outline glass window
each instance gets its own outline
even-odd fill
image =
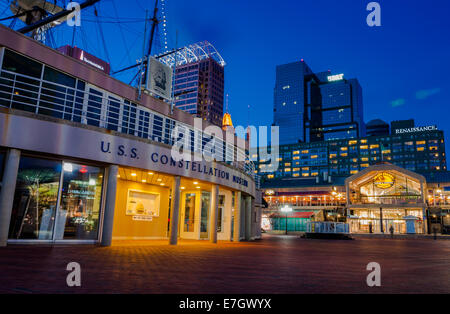
[[[186,194],[185,199],[185,206],[184,227],[184,232],[193,232],[194,230],[195,216],[195,200],[196,194],[194,193],[189,193],[191,194]]]
[[[29,157],[22,157],[20,161],[11,219],[9,235],[9,239],[28,239],[53,240],[53,226],[55,217],[58,193],[61,171],[61,162]]]
[[[200,232],[202,233],[201,237],[204,238],[208,237],[207,232],[208,232],[209,218],[210,205],[211,193],[204,192],[202,193],[201,206],[201,215],[200,228]]]
[[[24,75],[37,78],[41,77],[42,68],[42,64],[41,64],[23,56],[8,50],[5,50],[5,52],[3,60],[3,64],[2,69],[8,71],[13,72]]]
[[[87,113],[87,124],[90,125],[99,127],[100,126],[101,114],[103,98],[103,93],[92,88],[90,88],[89,91],[89,95]]]
[[[63,177],[61,198],[61,202],[55,234],[56,239],[96,240],[98,237],[100,214],[103,177],[104,173],[102,168],[88,166],[69,163],[64,163],[63,168]]]
[[[218,217],[217,228],[217,232],[223,232],[223,218],[225,202],[225,196],[223,195],[219,195],[218,204]]]
[[[71,88],[75,88],[76,79],[70,76],[46,66],[44,70],[44,80],[51,82],[57,83],[57,84],[66,86]]]

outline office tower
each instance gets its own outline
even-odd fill
[[[305,141],[304,119],[306,98],[308,95],[307,77],[313,73],[306,63],[303,61],[277,66],[276,71],[276,82],[274,92],[274,125],[280,126],[280,144],[287,144],[301,142]]]
[[[224,70],[225,62],[215,48],[209,42],[205,41],[191,45],[180,50],[177,54],[176,60],[177,64],[174,89],[175,105],[178,108],[219,126],[222,124],[224,99]],[[169,56],[160,59],[164,62],[173,65],[174,61],[174,57]]]
[[[362,89],[357,79],[345,79],[343,74],[333,75],[330,71],[314,73],[303,60],[298,62],[277,66],[274,96],[274,125],[280,126],[280,144],[291,144],[301,142],[313,142],[340,139],[356,138],[365,135],[365,126],[363,120],[363,106]]]
[[[363,120],[363,112],[362,89],[357,79],[345,79],[343,74],[332,75],[330,71],[325,81],[322,77],[319,83],[320,97],[316,97],[317,102],[311,102],[310,131],[307,127],[306,133],[310,136],[308,142],[326,141],[331,140],[357,138],[365,135],[365,126]]]
[[[390,133],[390,128],[389,124],[379,119],[375,119],[373,120],[372,120],[366,124],[366,135],[369,136],[378,136],[389,135]]]

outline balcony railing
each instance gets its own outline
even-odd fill
[[[358,204],[369,204],[392,205],[405,205],[422,204],[423,200],[421,196],[411,195],[409,196],[380,196],[372,197],[362,196],[359,198],[352,198],[350,203],[353,205]]]
[[[200,130],[195,129],[191,126],[169,118],[156,112],[98,88],[80,80],[76,79],[75,87],[71,87],[45,80],[19,74],[11,71],[1,70],[0,75],[0,107],[15,109],[66,120],[86,125],[94,126],[170,145],[184,136],[188,137],[192,147],[191,152],[203,154],[205,145],[213,141],[213,155],[222,157],[217,159],[235,167],[246,173],[255,179],[255,164],[247,158],[245,150],[222,140],[205,134]],[[174,139],[172,135],[174,128],[178,127],[178,139]]]

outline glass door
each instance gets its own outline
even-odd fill
[[[56,218],[55,235],[55,240],[97,240],[99,228],[102,190],[102,185],[104,173],[102,168],[95,167],[79,164],[63,162],[63,177],[61,181],[61,187],[60,204]]]
[[[14,240],[38,240],[51,241],[53,237],[54,222],[56,211],[61,172],[61,162],[30,157],[23,156],[20,161],[15,193],[9,232],[9,239]]]
[[[9,232],[9,239],[22,241],[33,240],[52,242],[59,240],[98,240],[103,180],[104,173],[103,168],[94,167],[90,166],[34,157],[22,156],[20,161]]]
[[[201,211],[200,232],[200,238],[203,239],[208,239],[209,237],[209,214],[211,198],[211,193],[207,192],[202,192],[201,203]]]
[[[184,210],[183,223],[183,232],[185,233],[189,233],[194,232],[195,224],[195,212],[196,194],[194,193],[186,193],[185,196]]]
[[[224,220],[225,202],[225,195],[219,195],[218,204],[218,208],[217,227],[217,233],[224,232]]]

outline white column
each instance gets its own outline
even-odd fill
[[[107,189],[106,194],[105,211],[104,215],[102,235],[101,246],[111,246],[112,242],[113,227],[114,221],[114,216],[116,199],[117,189],[117,181],[119,166],[115,165],[111,165],[108,169]]]
[[[241,197],[241,192],[236,192],[235,195],[235,203],[234,214],[233,239],[234,242],[239,242],[240,240],[241,220],[241,202],[242,204]]]
[[[21,152],[15,149],[11,149],[8,153],[6,158],[5,169],[3,177],[1,190],[0,197],[0,247],[3,247],[7,245],[10,224],[15,191],[18,172]]]
[[[210,242],[213,243],[217,243],[217,239],[218,213],[218,205],[219,191],[219,187],[218,185],[214,185],[212,186],[211,197],[210,220]]]
[[[180,187],[181,181],[181,177],[177,176],[174,179],[172,190],[172,201],[170,223],[170,232],[169,245],[177,245],[178,237],[179,213],[180,215],[180,205],[181,191]]]

